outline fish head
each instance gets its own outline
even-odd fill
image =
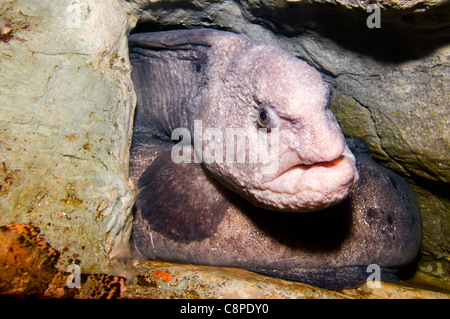
[[[354,156],[347,146],[339,125],[329,106],[330,98],[330,87],[316,69],[286,51],[269,45],[260,44],[243,48],[241,54],[235,54],[222,81],[221,94],[216,93],[217,99],[211,104],[215,114],[205,113],[205,122],[221,129],[221,137],[213,139],[223,144],[222,160],[205,162],[205,168],[226,186],[247,199],[256,206],[268,209],[282,211],[305,212],[319,210],[338,203],[347,197],[351,188],[359,180]],[[211,137],[203,141],[203,149],[213,149]]]

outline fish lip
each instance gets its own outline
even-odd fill
[[[338,157],[330,161],[311,164],[295,164],[284,170],[276,176],[267,181],[262,183],[252,191],[253,201],[255,205],[271,210],[291,212],[313,212],[339,203],[347,197],[353,186],[357,183],[359,176],[354,156],[346,146],[346,150]]]
[[[345,160],[344,157],[345,157],[343,154],[338,157],[330,161],[317,162],[312,164],[297,164],[292,166],[285,171],[285,172],[298,167],[303,169],[308,170],[315,167],[321,167],[330,168],[338,165],[341,161]],[[283,171],[282,175],[284,173]]]
[[[270,183],[288,173],[293,170],[297,169],[301,169],[305,171],[305,172],[311,169],[320,167],[331,168],[336,166],[343,161],[345,161],[345,156],[346,155],[342,154],[340,156],[330,161],[318,162],[312,164],[298,163],[293,165],[277,174],[273,177],[268,179],[269,180],[264,181],[264,184],[269,183]]]
[[[347,194],[352,186],[358,181],[359,176],[354,155],[350,151],[346,146],[346,150],[339,156],[331,161],[319,162],[312,164],[297,163],[277,174],[262,182],[261,189],[276,194],[282,193],[297,196],[302,193],[307,192],[326,194]],[[324,177],[329,179],[330,182],[323,182]]]

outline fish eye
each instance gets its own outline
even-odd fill
[[[264,109],[260,109],[258,113],[258,121],[261,126],[264,126],[268,121],[269,123],[269,116],[266,110]]]
[[[275,111],[272,107],[267,104],[261,104],[258,109],[257,116],[257,121],[259,125],[263,128],[274,128],[278,126],[279,118]]]

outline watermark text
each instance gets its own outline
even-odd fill
[[[172,161],[175,163],[229,163],[259,163],[265,165],[264,170],[265,173],[273,173],[278,171],[279,147],[280,137],[278,128],[273,129],[263,128],[256,130],[253,128],[225,128],[224,130],[217,128],[204,128],[201,120],[195,120],[193,134],[186,128],[177,128],[172,132],[171,139],[178,142],[172,147],[171,154]]]

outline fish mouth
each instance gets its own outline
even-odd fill
[[[286,177],[283,175],[289,174],[293,171],[297,170],[305,172],[312,169],[321,168],[332,168],[338,166],[341,162],[346,160],[344,155],[342,155],[330,161],[317,162],[310,164],[298,163],[289,165],[280,165],[281,168],[278,173],[274,174],[270,174],[266,175],[267,179],[263,182],[266,184],[271,183],[280,178]],[[285,167],[287,166],[287,168],[282,168]]]
[[[331,168],[335,167],[345,160],[343,155],[342,155],[337,158],[331,161],[319,162],[312,164],[296,164],[292,166],[286,170],[276,177],[274,179],[278,178],[292,170],[299,169],[305,171],[312,169],[321,167],[326,168]]]
[[[276,210],[305,212],[319,210],[337,204],[347,197],[350,189],[354,185],[358,179],[358,172],[356,168],[355,159],[350,150],[346,147],[342,155],[332,160],[310,164],[297,163],[289,165],[287,169],[282,169],[281,172],[271,176],[266,180],[262,182],[262,187],[257,197],[266,206]]]

